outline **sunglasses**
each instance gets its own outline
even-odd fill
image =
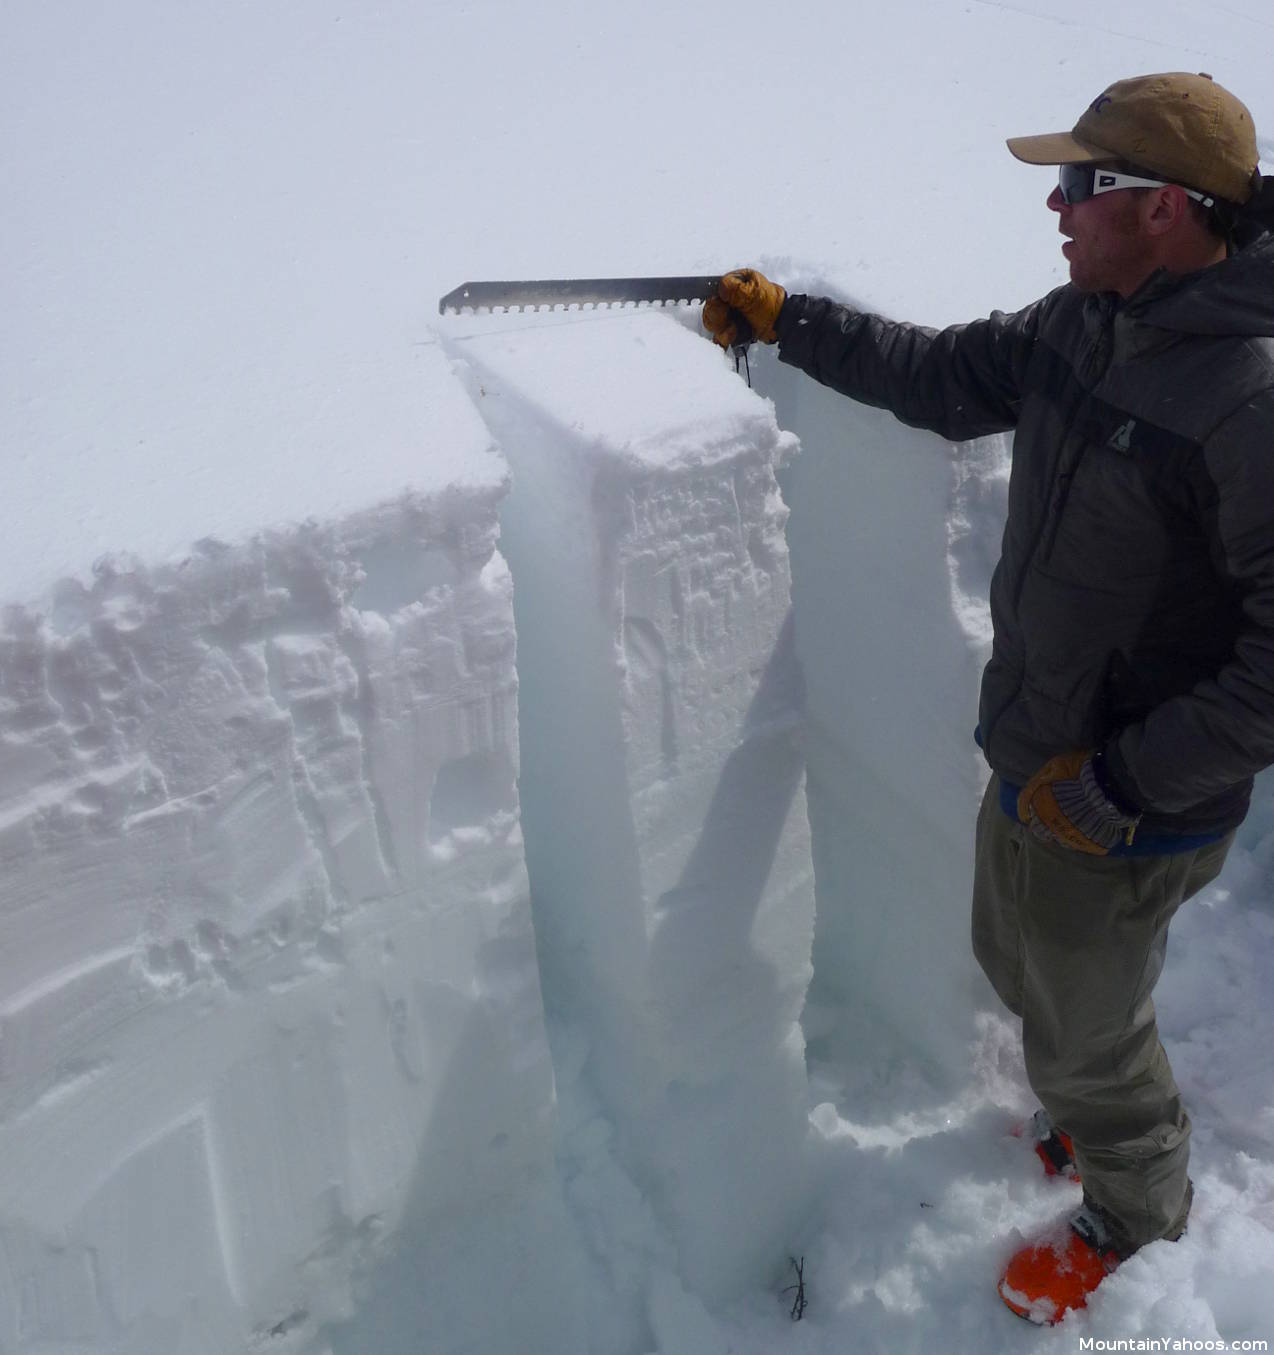
[[[1107,192],[1130,188],[1164,186],[1168,181],[1125,173],[1117,170],[1081,164],[1064,164],[1059,167],[1059,189],[1064,203],[1071,206]],[[1183,188],[1187,195],[1207,208],[1214,205],[1214,199],[1199,191]]]

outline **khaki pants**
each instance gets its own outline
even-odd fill
[[[1056,1125],[1071,1135],[1086,1195],[1111,1215],[1125,1250],[1181,1233],[1189,1206],[1187,1170],[1190,1124],[1158,1035],[1151,993],[1163,967],[1169,922],[1180,904],[1218,876],[1233,838],[1171,856],[1109,858],[1090,856],[1040,841],[1002,812],[998,777],[992,776],[978,818],[973,906],[973,944],[976,957],[1005,1005],[1022,1018],[1025,1061],[1030,1084]]]

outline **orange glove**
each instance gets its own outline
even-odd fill
[[[719,281],[716,295],[706,301],[703,312],[703,323],[717,345],[727,349],[740,341],[739,316],[743,317],[751,328],[752,335],[763,342],[772,343],[778,339],[774,326],[786,296],[785,290],[753,269],[741,269],[726,274]]]
[[[1122,842],[1130,843],[1140,815],[1130,815],[1112,801],[1098,778],[1092,752],[1075,752],[1053,757],[1034,775],[1020,793],[1017,808],[1019,820],[1028,825],[1035,836],[1087,854],[1105,855]]]

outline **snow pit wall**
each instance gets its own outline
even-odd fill
[[[0,851],[4,878],[0,927],[0,1350],[231,1352],[268,1340],[272,1350],[369,1350],[354,1278],[381,1295],[380,1317],[413,1295],[418,1309],[400,1330],[445,1351],[458,1329],[497,1349],[573,1350],[571,1242],[553,1164],[553,1095],[518,818],[516,683],[510,576],[495,547],[499,489],[403,500],[338,524],[266,532],[237,547],[206,544],[177,565],[102,564],[92,585],[64,582],[44,612],[12,606],[0,625]],[[471,1295],[464,1233],[483,1219],[483,1276],[511,1283],[498,1315],[454,1313]],[[415,1244],[410,1286],[394,1283],[407,1244]]]

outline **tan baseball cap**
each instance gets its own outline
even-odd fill
[[[1081,116],[1072,131],[1008,139],[1007,145],[1014,156],[1028,164],[1054,165],[1119,160],[1235,204],[1245,203],[1251,194],[1259,161],[1253,118],[1246,106],[1206,74],[1169,73],[1141,76],[1116,82],[1104,91]]]

